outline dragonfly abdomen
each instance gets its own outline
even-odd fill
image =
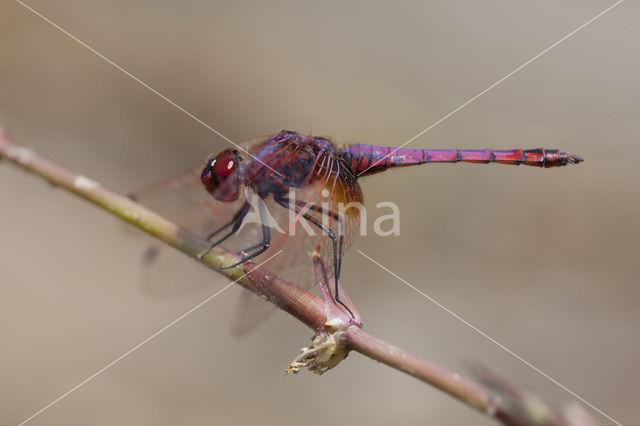
[[[343,155],[357,176],[373,174],[394,167],[400,167],[430,163],[454,163],[458,162],[481,163],[497,163],[515,165],[525,164],[524,165],[548,168],[578,163],[584,160],[580,157],[555,150],[540,148],[524,150],[520,149],[506,150],[493,150],[489,149],[477,150],[440,149],[432,150],[395,148],[370,145],[357,144],[344,149]]]

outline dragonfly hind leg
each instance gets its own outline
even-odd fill
[[[309,209],[328,216],[338,221],[339,225],[339,232],[337,254],[337,278],[339,278],[341,269],[342,258],[343,248],[343,241],[345,232],[344,221],[342,217],[334,212],[324,210],[313,204],[309,206]],[[305,208],[307,204],[298,200],[296,203],[299,207]],[[334,253],[334,258],[336,257],[336,253]]]
[[[258,204],[263,234],[262,242],[259,243],[242,250],[241,255],[241,260],[231,265],[221,268],[222,269],[229,269],[233,268],[258,256],[267,250],[270,246],[270,229],[267,222],[266,213],[264,202],[261,198],[258,198]],[[257,249],[259,249],[251,254],[247,253]]]
[[[299,201],[293,206],[287,198],[276,198],[276,202],[285,208],[293,210],[315,226],[322,230],[332,240],[334,271],[334,278],[335,300],[346,309],[353,319],[355,316],[349,307],[339,299],[339,287],[338,283],[340,273],[344,230],[344,225],[341,217],[333,212],[328,212],[312,204],[310,205]],[[337,239],[334,231],[307,213],[301,213],[304,208],[315,211],[319,213],[328,215],[333,218],[339,221],[340,231],[339,237]]]

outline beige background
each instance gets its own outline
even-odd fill
[[[639,6],[629,0],[413,142],[411,147],[512,148],[555,147],[582,155],[587,161],[578,167],[550,170],[496,166],[428,166],[385,173],[362,181],[368,206],[389,199],[402,208],[400,238],[359,237],[345,260],[343,276],[369,331],[465,375],[464,362],[479,362],[534,390],[557,406],[576,399],[356,253],[360,249],[624,424],[635,422],[640,379],[638,252],[640,242],[639,139]],[[285,128],[331,136],[338,141],[399,145],[608,7],[613,1],[357,2],[216,2],[32,1],[28,4],[235,141]],[[163,261],[175,275],[141,285],[139,255],[150,239],[129,231],[113,217],[8,165],[0,166],[0,424],[17,424],[226,284],[215,274],[204,284],[179,266],[183,256],[173,252]],[[356,354],[323,378],[306,373],[282,378],[284,369],[311,333],[281,313],[241,340],[227,332],[239,289],[233,287],[34,419],[32,425],[79,425],[328,424],[494,424],[487,419],[436,390]],[[6,0],[0,7],[0,121],[16,140],[117,190],[128,191],[189,166],[229,144],[18,4]],[[612,424],[596,413],[601,424]]]

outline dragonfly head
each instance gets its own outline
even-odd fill
[[[237,200],[239,196],[240,185],[239,170],[240,157],[236,149],[227,149],[218,154],[217,156],[209,158],[201,174],[201,182],[209,193],[218,201],[229,202]]]

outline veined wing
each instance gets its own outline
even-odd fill
[[[200,173],[203,166],[199,165],[147,186],[131,194],[131,198],[150,208],[182,226],[204,237],[230,220],[245,200],[244,196],[234,203],[224,203],[214,200],[206,191],[200,181]],[[140,271],[140,280],[143,290],[152,297],[160,298],[175,297],[207,287],[217,276],[208,268],[196,261],[159,243],[151,243],[142,255]],[[263,320],[274,310],[275,306],[265,301],[247,290],[243,289],[234,320],[230,319],[232,333],[241,334]],[[257,238],[255,225],[249,225],[235,238],[230,239],[229,244],[225,244],[225,248],[245,247],[251,241]]]

